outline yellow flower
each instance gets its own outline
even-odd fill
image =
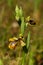
[[[23,37],[23,35],[21,34],[19,34],[19,37]]]
[[[12,38],[9,39],[10,43],[11,42],[15,40]]]
[[[8,45],[9,49],[15,49],[15,48],[17,44],[16,42],[12,42]]]
[[[21,33],[17,39],[17,37],[10,38],[9,40],[10,43],[9,44],[8,47],[9,47],[9,49],[15,49],[17,45],[17,42],[18,44],[20,43],[21,46],[23,47],[24,46],[26,45],[23,40],[25,40],[23,39],[23,35]],[[19,43],[18,42],[19,42]]]
[[[20,40],[20,43],[22,47],[26,45],[24,42],[25,41]]]
[[[30,16],[29,15],[26,19],[26,21],[29,21],[30,20]]]
[[[9,41],[10,42],[8,46],[10,50],[11,49],[14,49],[16,47],[17,43],[16,39],[17,40],[19,39],[15,37],[12,38],[10,38]]]
[[[9,41],[12,42],[16,40],[18,40],[18,38],[14,37],[12,38],[10,38]]]
[[[22,40],[24,40],[23,35],[21,34],[19,34],[19,38]]]
[[[13,38],[14,40],[18,40],[18,38],[14,37]]]

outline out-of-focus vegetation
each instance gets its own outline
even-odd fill
[[[43,0],[0,0],[0,65],[19,65],[17,64],[26,65],[43,65]],[[33,19],[35,19],[33,20],[37,23],[36,24],[35,26],[28,25],[27,29],[24,36],[25,38],[27,35],[29,30],[31,33],[30,37],[31,35],[31,39],[28,41],[26,42],[29,43],[30,42],[29,50],[27,54],[28,55],[24,55],[24,54],[21,49],[22,48],[18,47],[14,50],[10,50],[8,47],[9,41],[8,43],[9,38],[14,37],[12,36],[17,36],[19,31],[18,28],[15,27],[15,25],[18,25],[16,21],[15,20],[15,8],[17,4],[20,8],[20,5],[23,9],[24,14],[23,12],[23,14],[25,18],[28,16],[29,16]],[[22,26],[21,29],[23,28]],[[23,61],[22,59],[23,56]],[[28,48],[28,45],[27,46]]]

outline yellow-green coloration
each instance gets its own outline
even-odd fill
[[[18,21],[20,17],[19,16],[19,8],[16,4],[15,13],[15,17],[17,21]]]
[[[3,61],[4,60],[0,59],[0,65],[3,65]]]
[[[29,15],[26,19],[26,21],[29,21],[30,20],[30,16]]]
[[[10,42],[8,46],[10,50],[11,49],[15,49],[17,42]]]
[[[8,46],[10,49],[15,49],[17,45],[18,44],[20,44],[22,47],[26,45],[25,42],[24,42],[22,37],[23,37],[21,33],[18,38],[16,37],[10,38],[9,41],[10,42]],[[18,42],[18,41],[19,41],[20,42]]]
[[[10,37],[9,42],[12,42],[19,39],[15,37],[12,38],[11,39]]]

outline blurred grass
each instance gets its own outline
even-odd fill
[[[39,9],[39,7],[41,0],[35,0],[37,1],[34,0],[34,11]]]
[[[0,58],[0,65],[3,65],[3,62]]]

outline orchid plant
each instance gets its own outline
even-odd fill
[[[26,29],[28,25],[29,24],[25,22],[28,20],[29,22],[30,16],[26,17],[28,18],[24,18],[22,7],[18,8],[20,7],[16,6],[15,11],[15,18],[19,24],[20,26],[20,32],[18,36],[19,37],[14,37],[9,39],[9,43],[10,42],[8,46],[10,49],[15,49],[18,44],[21,45],[22,49],[23,47],[23,54],[21,62],[21,65],[24,65],[26,54],[29,52],[27,50],[29,50],[30,42],[30,32],[29,30],[28,35],[26,41],[25,43],[25,41],[24,34]],[[27,52],[24,51],[26,50]],[[25,48],[24,49],[24,47],[25,47]]]

